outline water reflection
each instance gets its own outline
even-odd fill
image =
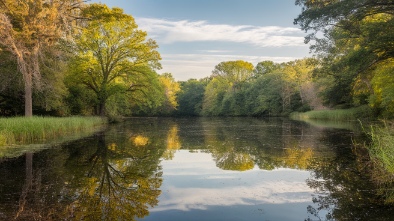
[[[243,119],[235,118],[229,127],[228,121],[222,120],[217,120],[203,121],[201,127],[205,136],[205,148],[211,153],[218,167],[225,170],[234,170],[243,171],[252,169],[257,165],[260,169],[271,170],[278,168],[307,169],[312,160],[323,156],[328,157],[334,153],[324,141],[324,129],[319,129],[295,122],[279,119],[268,121],[247,118]],[[181,141],[186,144],[189,141]]]
[[[386,198],[379,195],[379,188],[372,179],[374,167],[369,160],[368,153],[365,149],[358,148],[354,145],[353,148],[343,149],[338,149],[339,154],[334,157],[336,158],[324,159],[314,162],[313,169],[310,177],[307,181],[308,186],[316,191],[312,198],[313,202],[308,208],[308,212],[314,216],[311,217],[322,217],[320,212],[323,211],[328,214],[321,220],[393,220],[394,209],[393,204],[386,204]],[[392,190],[393,186],[387,188]]]
[[[163,177],[162,194],[159,198],[160,204],[151,210],[151,214],[142,220],[292,220],[296,217],[307,217],[306,208],[311,199],[312,190],[304,182],[309,176],[309,172],[290,169],[277,169],[270,171],[261,170],[257,167],[247,171],[239,171],[223,170],[217,167],[211,154],[200,151],[189,152],[188,150],[181,150],[175,153],[173,160],[162,162],[163,168]]]
[[[161,184],[161,173],[158,169],[158,157],[148,153],[150,149],[141,144],[146,139],[142,139],[138,142],[129,142],[130,139],[106,141],[106,135],[98,135],[93,141],[96,147],[94,152],[86,154],[81,154],[80,157],[75,157],[66,162],[66,168],[70,170],[74,170],[73,173],[79,175],[67,183],[68,188],[72,189],[74,193],[70,196],[74,201],[68,206],[69,212],[77,220],[130,220],[130,217],[142,217],[148,215],[148,206],[154,206],[158,203],[157,198],[160,194],[159,188]],[[78,148],[74,148],[75,152],[87,147],[82,145]]]
[[[228,118],[224,119],[206,118],[177,119],[141,118],[111,127],[105,132],[55,148],[17,158],[0,159],[0,220],[135,220],[351,220],[392,220],[393,209],[379,193],[390,193],[371,181],[378,176],[373,174],[367,151],[353,145],[353,141],[359,138],[356,133],[342,129],[332,129],[281,119]]]
[[[60,149],[48,150],[35,154],[33,166],[29,166],[32,158],[26,154],[26,163],[21,163],[21,158],[8,159],[0,165],[1,172],[6,182],[0,181],[0,193],[1,197],[0,204],[0,219],[29,220],[132,220],[136,217],[148,216],[150,207],[157,205],[162,181],[162,173],[159,164],[162,153],[160,139],[154,139],[158,136],[140,135],[139,139],[131,139],[138,136],[135,131],[123,130],[119,132],[119,128],[108,131],[104,134],[98,134],[87,139],[70,143]],[[23,171],[23,165],[26,165],[26,182],[21,172],[17,172],[19,178],[12,180],[12,170]]]
[[[163,155],[163,158],[169,160],[173,158],[174,157],[174,153],[181,148],[181,144],[178,133],[178,125],[176,124],[172,124],[168,132],[168,134],[166,140],[166,150]]]

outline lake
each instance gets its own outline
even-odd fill
[[[358,129],[358,123],[336,124],[320,122],[312,124],[279,118],[260,119],[256,118],[133,118],[125,122],[109,126],[106,130],[86,138],[51,147],[34,153],[28,153],[12,158],[0,158],[0,220],[139,220],[143,221],[210,220],[284,221],[299,220],[394,220],[394,207],[390,201],[394,191],[392,187],[379,184],[376,180],[367,151],[358,144],[366,141]]]

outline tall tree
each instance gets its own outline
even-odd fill
[[[254,70],[253,64],[250,63],[245,61],[239,60],[235,61],[230,61],[222,62],[215,66],[215,68],[212,72],[212,76],[215,77],[221,77],[225,79],[227,81],[235,88],[239,87],[241,83],[248,81],[253,75],[253,68]]]
[[[169,114],[177,109],[178,105],[177,95],[180,90],[180,86],[178,82],[176,82],[171,73],[165,73],[159,76],[159,80],[164,90],[164,98],[160,108],[159,107],[159,111],[162,114],[168,115]]]
[[[122,9],[118,8],[109,9],[106,5],[98,4],[93,4],[83,10],[83,15],[91,19],[76,40],[73,50],[76,56],[72,63],[72,76],[76,82],[84,85],[95,94],[97,102],[96,110],[96,114],[104,115],[106,102],[108,98],[115,94],[148,90],[151,85],[151,81],[158,77],[154,70],[160,68],[160,54],[155,50],[158,46],[154,40],[150,39],[146,39],[147,33],[138,29],[134,19],[131,15],[124,14]]]
[[[202,107],[202,115],[209,116],[217,116],[222,114],[221,109],[223,99],[230,86],[229,82],[224,80],[223,78],[218,78],[216,77],[211,80],[207,85],[205,89]]]
[[[382,61],[392,58],[394,55],[394,47],[392,43],[394,39],[393,29],[394,25],[394,0],[346,0],[340,1],[334,0],[324,1],[302,0],[296,0],[296,4],[302,7],[302,12],[294,21],[295,24],[299,24],[302,30],[309,32],[305,39],[306,42],[315,41],[311,48],[317,52],[324,55],[335,53],[334,59],[346,54],[348,59],[347,65],[356,64],[358,69],[355,71],[362,72]]]
[[[39,87],[41,78],[40,69],[40,58],[42,53],[42,49],[46,46],[53,45],[60,38],[64,36],[65,31],[69,30],[70,24],[78,10],[78,6],[81,4],[82,0],[54,0],[50,1],[40,0],[0,0],[0,43],[5,49],[13,54],[17,61],[19,72],[23,75],[25,99],[25,116],[32,116],[32,93],[34,84]]]
[[[253,71],[254,77],[255,78],[257,78],[261,76],[266,74],[271,73],[275,70],[279,68],[280,68],[280,64],[275,63],[272,61],[267,60],[265,61],[259,62],[256,66]]]
[[[6,116],[19,115],[23,114],[23,109],[19,108],[23,106],[23,83],[20,75],[16,74],[17,66],[15,57],[9,52],[4,50],[0,52],[0,116]]]
[[[373,94],[373,89],[370,81],[375,73],[374,69],[378,68],[380,65],[392,60],[394,53],[394,47],[392,43],[394,40],[394,0],[345,0],[341,1],[333,0],[326,1],[296,0],[296,4],[302,7],[302,12],[294,21],[295,24],[299,24],[303,30],[309,33],[305,38],[306,42],[313,42],[311,49],[317,53],[322,63],[319,66],[319,71],[320,77],[325,79],[324,85],[327,88],[323,91],[326,102],[332,105],[342,105],[346,106],[358,104],[364,104],[368,102],[368,94]]]
[[[204,95],[206,84],[201,80],[199,81],[195,79],[189,79],[189,80],[185,82],[181,82],[181,90],[178,96],[178,100],[179,106],[177,112],[178,115],[194,116],[198,116],[201,114]]]

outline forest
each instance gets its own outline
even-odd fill
[[[310,43],[311,57],[284,63],[276,63],[272,61],[261,61],[257,65],[241,60],[221,62],[214,67],[210,76],[202,79],[190,79],[186,81],[176,81],[170,73],[159,74],[161,57],[157,49],[159,45],[152,39],[148,38],[147,32],[139,29],[132,15],[127,14],[120,8],[110,8],[103,4],[89,3],[79,0],[55,0],[51,1],[37,0],[0,0],[0,116],[68,116],[77,115],[88,116],[95,115],[115,118],[122,116],[287,116],[293,112],[303,112],[311,110],[324,110],[358,108],[369,117],[392,118],[394,111],[394,80],[392,76],[394,69],[394,18],[394,0],[347,0],[343,1],[329,0],[322,1],[296,0],[295,4],[303,10],[293,21],[305,32],[305,43]]]

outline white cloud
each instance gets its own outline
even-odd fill
[[[157,207],[152,209],[152,211],[177,210],[187,211],[194,209],[206,210],[209,206],[229,206],[246,205],[269,204],[303,203],[310,202],[313,192],[305,183],[284,181],[278,181],[276,182],[263,182],[255,186],[243,187],[237,187],[207,188],[179,188],[172,186],[168,187],[160,198],[160,205]]]
[[[229,50],[198,50],[198,52],[205,53],[230,53],[233,51]]]
[[[168,44],[178,42],[214,41],[218,41],[242,43],[246,43],[261,47],[273,47],[296,46],[304,46],[304,34],[300,29],[291,27],[268,26],[262,27],[258,26],[244,25],[211,24],[206,21],[187,21],[189,20],[174,21],[152,18],[138,18],[137,23],[142,30],[146,30],[152,38],[156,39],[160,43]]]
[[[159,73],[167,72],[172,73],[175,79],[183,81],[193,78],[200,79],[211,75],[212,71],[216,65],[221,62],[226,61],[243,60],[251,63],[255,65],[259,62],[266,60],[273,61],[277,63],[286,62],[298,59],[297,57],[290,57],[258,56],[218,54],[162,54],[163,61],[161,61],[163,68]]]

